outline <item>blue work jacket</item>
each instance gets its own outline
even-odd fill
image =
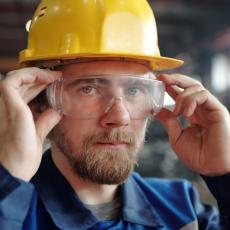
[[[107,229],[118,230],[125,229],[129,230],[156,229],[166,230],[189,229],[221,229],[220,224],[220,216],[216,208],[200,203],[197,193],[193,188],[190,183],[184,180],[174,180],[147,178],[142,178],[139,174],[133,173],[121,186],[120,193],[122,204],[121,218],[113,221],[99,221],[84,205],[67,181],[52,162],[50,151],[44,154],[39,170],[30,182],[25,182],[16,178],[11,175],[1,165],[0,170],[0,230],[56,230],[61,229],[66,230]],[[221,187],[223,177],[216,179],[206,178],[210,187],[215,187],[220,205],[224,200],[225,212],[222,217],[227,221],[228,206],[225,202],[225,194],[220,194],[216,186]],[[226,176],[229,181],[229,176]]]

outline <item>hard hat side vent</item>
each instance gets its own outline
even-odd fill
[[[43,17],[45,15],[47,8],[47,6],[45,6],[41,8],[39,13],[38,16],[39,17]]]

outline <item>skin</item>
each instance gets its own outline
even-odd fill
[[[59,122],[58,127],[65,135],[61,139],[61,143],[64,137],[67,139],[71,148],[75,155],[81,154],[81,144],[86,136],[106,131],[120,131],[128,133],[129,132],[134,133],[139,136],[140,145],[142,144],[142,140],[145,135],[147,120],[131,120],[129,114],[122,103],[118,101],[108,112],[98,119],[83,120],[64,116],[60,123]],[[52,156],[56,165],[84,202],[90,204],[95,204],[107,202],[113,199],[116,194],[117,188],[117,184],[113,185],[104,185],[89,181],[83,180],[73,172],[68,161],[62,151],[54,141],[52,147]],[[96,75],[101,73],[108,74],[114,74],[114,78],[118,74],[135,74],[146,73],[149,71],[147,67],[139,64],[133,63],[110,62],[104,61],[105,62],[84,63],[76,65],[70,65],[59,68],[65,78],[80,77],[83,75]],[[105,149],[114,151],[121,151],[127,148],[127,146],[123,144],[107,144],[93,145],[95,150]],[[109,167],[115,167],[112,162]],[[98,194],[95,198],[95,191]],[[110,165],[110,162],[106,163]]]
[[[70,134],[76,136],[78,141],[81,141],[81,136],[91,130],[120,129],[133,132],[133,131],[142,133],[145,128],[146,123],[142,121],[138,121],[130,120],[126,111],[119,102],[108,115],[96,121],[85,122],[64,118],[55,111],[51,109],[47,109],[40,114],[34,122],[33,115],[27,104],[36,96],[49,84],[61,76],[62,72],[42,70],[35,68],[25,68],[8,73],[6,78],[0,82],[0,118],[2,122],[0,129],[0,162],[12,175],[27,181],[35,174],[40,164],[42,155],[42,146],[45,138],[55,125],[60,124],[67,129],[69,129]],[[168,132],[170,142],[178,157],[190,168],[204,175],[221,175],[230,172],[230,154],[228,148],[228,144],[230,137],[230,118],[227,109],[209,92],[197,81],[186,76],[176,74],[171,75],[161,75],[157,78],[165,83],[167,92],[172,96],[176,102],[176,106],[173,112],[163,109],[156,117],[165,127]],[[52,156],[56,165],[85,203],[96,204],[106,202],[114,198],[117,190],[117,185],[101,185],[82,180],[74,175],[67,160],[54,143],[52,149]],[[146,71],[146,67],[137,64],[125,63],[121,66],[106,61],[98,68],[102,68],[105,72],[109,69],[115,71],[129,73],[135,73],[132,71]],[[76,71],[74,65],[69,65],[61,68],[60,70],[68,75]],[[185,116],[189,122],[189,126],[184,128],[177,119],[180,115]],[[94,68],[82,67],[78,69],[79,73],[90,71]],[[76,141],[73,147],[77,149],[79,143]],[[95,191],[99,195],[95,198]],[[105,146],[109,148],[112,146]]]
[[[157,79],[162,81],[166,84],[166,89],[169,94],[176,102],[176,106],[173,112],[163,109],[157,116],[157,117],[167,129],[171,145],[174,150],[183,163],[193,170],[201,174],[209,176],[221,175],[230,172],[230,153],[228,148],[230,135],[230,118],[228,110],[199,82],[186,76],[177,74],[167,75],[159,75]],[[189,127],[183,127],[178,120],[177,117],[183,115],[189,123]]]
[[[51,109],[44,111],[35,122],[31,111],[27,104],[43,90],[47,85],[60,77],[61,73],[57,72],[53,72],[36,68],[29,68],[13,71],[8,73],[5,79],[1,81],[0,86],[1,95],[0,100],[0,116],[2,123],[0,130],[0,161],[5,168],[14,176],[22,179],[28,182],[36,172],[40,164],[42,155],[42,146],[46,136],[55,125],[60,121],[61,117],[58,113]]]

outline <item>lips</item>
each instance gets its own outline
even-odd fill
[[[97,146],[99,146],[103,148],[113,148],[117,149],[120,148],[118,149],[122,148],[126,148],[129,144],[125,142],[99,142],[98,141]]]
[[[112,145],[126,145],[130,143],[125,142],[98,142],[98,144]]]

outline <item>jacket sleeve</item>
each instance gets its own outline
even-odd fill
[[[230,229],[230,174],[224,174],[226,175],[212,177],[202,176],[202,177],[205,181],[209,189],[214,196],[216,198],[220,214],[220,217],[221,229]]]
[[[34,188],[32,184],[21,180],[12,176],[4,167],[0,165],[0,230],[21,230],[28,211],[30,206],[31,201],[33,194]]]
[[[208,204],[205,204],[200,201],[200,197],[198,192],[196,188],[195,188],[189,183],[190,186],[189,191],[189,195],[192,203],[193,209],[195,212],[195,213],[197,220],[198,228],[196,229],[205,230],[221,230],[220,222],[220,218],[218,210],[216,207]]]

